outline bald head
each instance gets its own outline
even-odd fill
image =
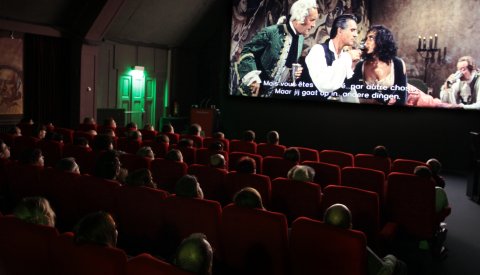
[[[350,229],[351,227],[351,215],[350,211],[345,205],[341,204],[335,204],[327,208],[327,209],[324,214],[324,222],[331,225],[346,229]]]
[[[207,240],[205,235],[200,233],[194,233],[187,238],[182,241],[177,250],[174,261],[176,265],[182,269],[198,274],[206,275],[211,274],[212,270],[213,251],[210,244]]]

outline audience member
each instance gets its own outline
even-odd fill
[[[140,168],[128,174],[125,181],[126,185],[130,186],[141,187],[141,186],[153,188],[157,188],[157,185],[153,181],[152,175],[149,169],[145,168]]]
[[[218,132],[214,132],[212,135],[213,138],[218,139],[225,139],[225,134],[223,132],[217,131]]]
[[[90,125],[96,125],[96,122],[94,118],[92,117],[85,117],[83,120],[83,124]]]
[[[314,180],[315,175],[315,171],[312,167],[304,165],[295,165],[288,171],[287,178],[292,180],[308,182],[313,182]]]
[[[8,145],[2,140],[0,138],[0,159],[9,159],[10,157],[10,149]]]
[[[224,151],[224,147],[223,143],[218,141],[215,141],[211,143],[208,148],[211,151],[216,152],[220,152]]]
[[[73,142],[74,145],[76,145],[84,147],[90,147],[89,144],[89,142],[87,138],[83,137],[82,137],[76,136],[78,137],[74,137]]]
[[[443,177],[439,175],[439,174],[441,170],[442,166],[439,160],[438,160],[434,158],[430,158],[426,163],[427,165],[430,169],[432,173],[432,176],[436,183],[436,186],[443,188],[445,188],[445,181]]]
[[[194,233],[182,241],[177,250],[175,254],[173,262],[178,267],[184,270],[200,275],[212,275],[213,257],[213,250],[205,235],[202,233]]]
[[[32,135],[34,137],[42,140],[43,139],[45,138],[47,132],[47,128],[46,126],[42,124],[37,124],[39,125],[34,125]]]
[[[175,194],[180,197],[195,198],[203,199],[204,198],[203,191],[200,186],[197,179],[194,175],[189,175],[187,174],[182,177],[176,182],[175,187]]]
[[[174,161],[183,162],[183,156],[180,150],[176,149],[170,149],[165,156],[165,159],[168,160]]]
[[[11,128],[10,129],[8,132],[10,134],[14,136],[22,136],[22,134],[21,129],[17,126],[15,126]]]
[[[55,214],[53,210],[50,205],[48,200],[42,197],[25,197],[18,203],[13,212],[14,216],[26,222],[34,224],[44,225],[52,227],[55,227]]]
[[[199,124],[195,123],[194,123],[192,124],[191,124],[188,130],[188,134],[194,136],[201,136],[202,128]]]
[[[445,208],[449,207],[449,204],[446,192],[445,191],[442,187],[436,185],[435,189],[435,193],[436,211],[438,213],[442,212]],[[428,178],[433,178],[432,172],[431,172],[430,168],[426,166],[421,165],[416,167],[415,166],[414,173],[415,175]]]
[[[214,154],[210,156],[210,166],[214,168],[224,169],[228,168],[226,166],[226,162],[225,157],[221,154]]]
[[[279,139],[279,133],[277,131],[273,131],[273,130],[268,132],[266,138],[267,144],[271,144],[278,145],[280,144]]]
[[[243,134],[243,140],[249,142],[255,142],[256,135],[254,131],[252,130],[246,130]]]
[[[250,157],[246,156],[242,156],[238,161],[236,165],[236,171],[240,173],[244,173],[255,174],[256,172],[256,163],[254,159]]]
[[[103,128],[107,129],[108,128],[115,130],[117,127],[116,122],[113,117],[108,117],[110,118],[106,118],[103,122]]]
[[[78,165],[73,157],[65,157],[67,158],[63,158],[58,161],[55,167],[57,170],[67,172],[78,174],[80,174],[80,169]]]
[[[245,187],[239,191],[234,195],[233,200],[234,204],[240,207],[252,208],[259,209],[265,209],[262,202],[262,198],[260,194],[255,188],[249,187]]]
[[[284,153],[283,158],[292,162],[298,163],[300,160],[300,153],[298,149],[299,148],[294,147],[290,147],[286,149]]]
[[[112,216],[105,212],[102,211],[89,214],[80,220],[74,229],[75,237],[75,242],[78,244],[93,244],[110,247],[116,247],[118,233],[117,231],[115,222]]]
[[[372,154],[377,157],[382,157],[387,158],[389,157],[389,153],[386,147],[382,145],[379,145],[374,147]]]
[[[121,165],[117,151],[111,150],[107,150],[100,155],[96,163],[94,168],[93,175],[102,178],[112,180],[118,180],[119,178]]]
[[[21,161],[21,163],[29,165],[41,166],[42,168],[44,165],[44,157],[41,150],[37,148],[30,148],[25,150],[22,154]]]
[[[149,131],[153,131],[155,130],[153,125],[152,125],[148,123],[144,125],[143,130]]]
[[[137,123],[133,122],[130,122],[126,124],[125,127],[127,130],[128,131],[134,131],[138,130],[138,126]]]
[[[168,135],[164,134],[160,134],[156,136],[155,139],[156,142],[168,144],[170,143],[170,139],[169,139]]]
[[[191,139],[187,138],[184,138],[180,139],[178,143],[178,147],[186,148],[190,148],[194,147],[194,141]]]
[[[137,155],[140,156],[153,160],[155,157],[155,155],[151,147],[149,146],[143,146],[137,151]]]
[[[406,267],[405,263],[399,260],[393,255],[390,254],[381,259],[368,247],[366,247],[368,254],[368,275],[379,275],[402,274],[407,274]],[[327,208],[324,214],[324,222],[331,225],[348,230],[352,228],[352,218],[350,210],[346,206],[342,204],[334,204]]]
[[[162,127],[162,128],[161,132],[166,133],[176,133],[174,132],[174,128],[171,124],[167,123],[168,124],[164,124]]]
[[[113,150],[114,146],[113,145],[113,140],[111,136],[103,134],[99,135],[98,135],[94,138],[93,143],[92,149],[95,151]]]

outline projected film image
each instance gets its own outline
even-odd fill
[[[449,73],[435,94],[428,90],[425,83],[409,76],[408,65],[398,54],[398,42],[394,33],[386,26],[372,23],[368,13],[370,0],[345,1],[290,0],[286,1],[233,0],[230,57],[230,71],[229,94],[235,96],[295,99],[315,101],[335,101],[339,102],[446,108],[480,109],[480,100],[477,105],[476,91],[480,90],[480,83],[474,59],[465,55],[452,63],[456,65],[456,72]],[[438,33],[430,36],[419,36],[417,40],[411,42],[415,49],[425,60],[426,66],[430,63],[444,62],[446,50],[440,47]]]

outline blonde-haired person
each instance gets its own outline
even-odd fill
[[[18,203],[13,212],[14,216],[20,219],[29,223],[49,226],[51,227],[55,227],[55,213],[51,207],[49,201],[42,197],[25,197]]]

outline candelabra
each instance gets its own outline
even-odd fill
[[[438,51],[438,57],[437,62],[439,63],[443,62],[444,58],[442,59],[441,54],[441,49],[437,48],[438,39],[438,35],[436,33],[434,36],[434,39],[431,35],[429,38],[429,44],[427,48],[427,44],[426,37],[421,38],[423,37],[419,36],[418,39],[418,44],[417,51],[424,60],[425,65],[424,70],[424,82],[427,83],[427,74],[429,66],[429,64],[431,64],[435,62],[435,56]],[[445,58],[446,52],[446,46],[444,49],[444,56]]]

